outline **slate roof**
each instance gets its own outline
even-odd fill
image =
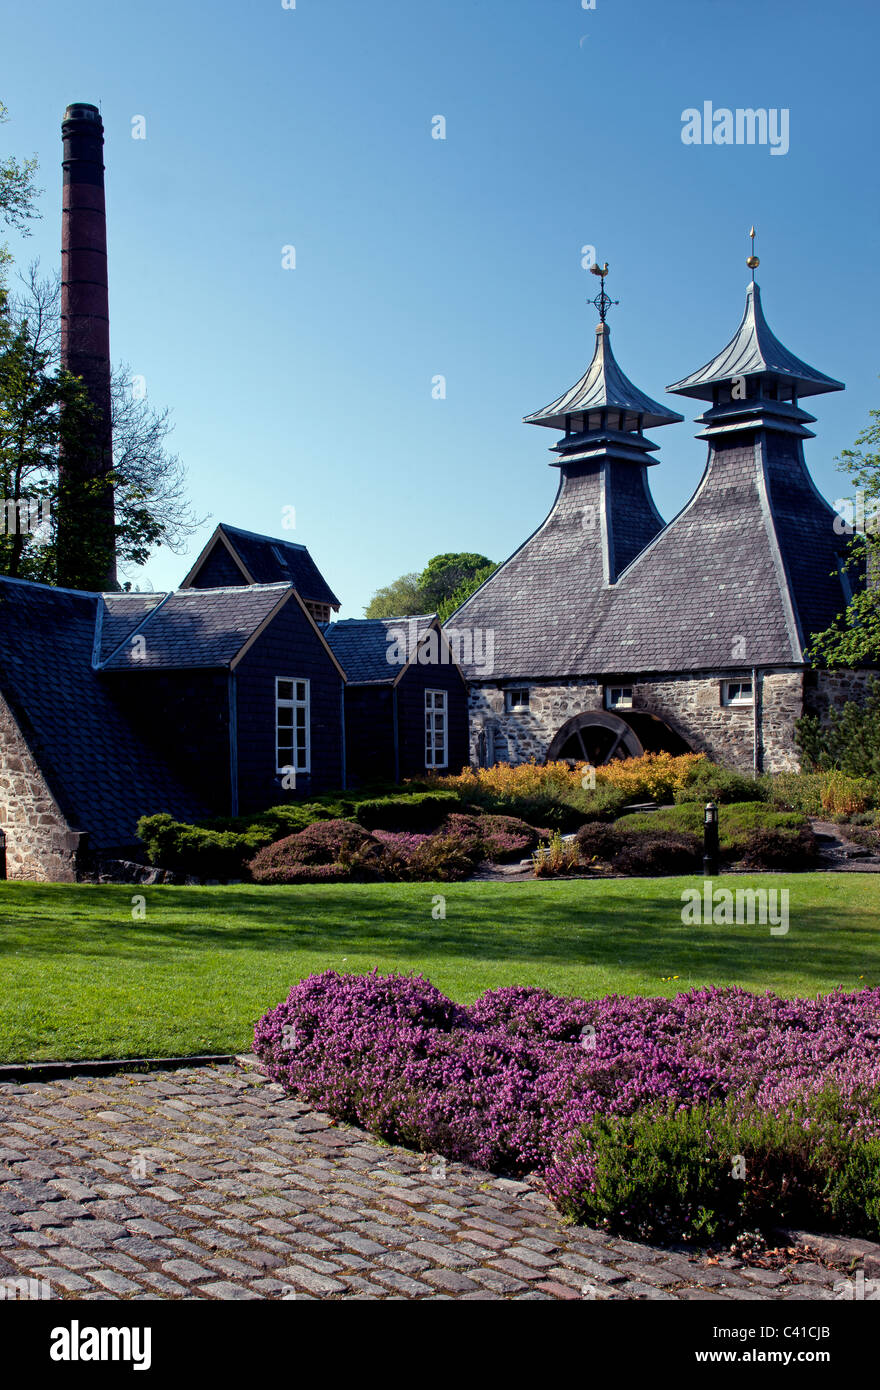
[[[419,616],[383,619],[349,619],[321,625],[321,629],[333,653],[346,673],[349,684],[393,683],[401,674],[403,667],[395,663],[389,663],[388,656],[402,633],[406,634],[407,653],[411,655],[425,634],[436,621],[436,614]]]
[[[128,631],[124,632],[117,647],[102,660],[102,669],[108,671],[228,667],[246,642],[271,615],[286,595],[293,592],[292,585],[287,584],[249,585],[225,589],[181,590],[162,596],[146,615],[134,614]],[[114,621],[121,626],[121,615],[115,614]],[[139,635],[144,639],[142,644],[134,641]]]
[[[803,664],[810,635],[824,629],[846,605],[848,592],[838,573],[847,538],[834,533],[834,511],[817,491],[805,465],[801,445],[803,411],[774,402],[754,405],[747,418],[731,406],[707,413],[710,460],[690,503],[619,570],[601,573],[602,528],[584,529],[583,518],[596,512],[596,469],[609,465],[560,462],[563,476],[557,499],[546,520],[449,620],[449,625],[494,632],[494,672],[465,663],[465,675],[470,680],[561,679]],[[703,371],[672,388],[712,399],[711,382],[756,370],[794,381],[801,395],[836,389],[841,385],[802,363],[779,344],[766,326],[755,285],[738,338]]]
[[[292,583],[303,599],[328,604],[335,609],[340,608],[340,602],[327,583],[305,546],[287,541],[253,533],[221,522],[180,588],[188,588],[215,544],[224,544],[218,535],[221,531],[247,572],[248,581],[257,584]]]
[[[99,849],[133,844],[136,825],[139,816],[165,810],[181,820],[201,819],[211,811],[180,781],[152,744],[148,745],[123,713],[108,682],[92,666],[98,613],[108,598],[0,578],[0,687],[52,791],[73,829],[89,829],[92,844]],[[132,596],[131,607],[157,596]],[[116,607],[117,596],[112,595],[110,607]]]
[[[600,323],[596,329],[596,341],[592,360],[584,376],[568,391],[545,408],[524,417],[524,422],[565,430],[567,415],[586,413],[607,407],[643,417],[642,428],[648,428],[684,420],[683,416],[666,408],[640,391],[623,372],[616,360],[612,351],[608,323]]]
[[[737,376],[771,373],[792,384],[800,397],[845,389],[843,384],[814,369],[790,352],[774,335],[764,316],[759,287],[755,281],[747,286],[745,310],[738,330],[727,346],[702,368],[666,388],[669,392],[707,400],[713,400],[713,386]]]

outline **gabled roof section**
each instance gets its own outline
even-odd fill
[[[420,645],[431,628],[438,627],[437,616],[433,615],[380,619],[349,619],[321,626],[328,644],[344,670],[349,684],[395,684],[415,657]],[[405,650],[405,660],[398,659]]]
[[[276,612],[295,592],[291,583],[268,585],[251,585],[227,589],[181,590],[157,597],[161,600],[141,618],[137,613],[117,645],[100,663],[98,669],[109,672],[231,667],[245,646],[255,638]]]
[[[844,385],[811,367],[793,354],[775,337],[764,316],[759,287],[754,281],[747,286],[745,309],[741,323],[734,337],[720,353],[699,370],[666,388],[669,392],[712,401],[715,387],[736,377],[770,373],[792,385],[798,397],[843,390]]]
[[[640,426],[648,428],[681,421],[684,417],[650,398],[635,387],[619,366],[612,351],[608,323],[600,323],[596,329],[596,342],[592,361],[584,376],[567,392],[545,408],[525,417],[523,421],[562,430],[566,429],[566,416],[586,413],[607,408],[642,417]]]
[[[147,743],[129,720],[110,687],[93,668],[92,661],[98,615],[107,597],[0,578],[0,689],[65,816],[73,829],[87,829],[97,849],[133,845],[139,816],[166,811],[178,820],[194,821],[211,812],[179,779],[156,745]],[[131,600],[157,597],[131,595]]]
[[[153,611],[164,598],[164,593],[106,593],[100,596],[98,607],[95,655],[96,665],[110,656],[146,616]]]
[[[193,566],[182,582],[181,589],[191,589],[198,579],[199,572],[217,544],[225,545],[240,570],[245,583],[261,585],[281,583],[293,584],[303,600],[328,604],[338,611],[340,602],[327,583],[305,546],[284,540],[249,532],[221,522],[217,527]]]

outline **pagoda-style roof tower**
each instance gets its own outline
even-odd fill
[[[567,680],[633,673],[803,667],[811,636],[827,627],[845,607],[851,591],[841,564],[848,542],[834,527],[835,513],[815,488],[804,461],[803,442],[814,419],[797,402],[805,396],[843,389],[842,384],[801,361],[774,336],[766,321],[753,275],[741,324],[729,344],[706,365],[667,389],[709,403],[699,422],[709,447],[706,469],[694,495],[674,520],[663,527],[646,482],[647,455],[657,448],[642,435],[643,427],[682,419],[633,387],[614,359],[603,311],[591,366],[574,388],[526,421],[567,431],[554,448],[563,479],[548,519],[450,620],[450,626],[469,625],[495,630],[495,680]],[[467,669],[468,678],[480,680],[478,669]]]
[[[641,392],[621,369],[614,355],[606,315],[611,302],[604,289],[608,264],[591,268],[601,279],[600,293],[593,302],[600,311],[593,354],[588,370],[573,387],[543,409],[524,417],[525,422],[565,432],[551,449],[562,476],[554,508],[540,532],[542,546],[553,547],[577,559],[581,581],[589,575],[597,586],[609,585],[663,526],[648,489],[646,468],[658,446],[645,436],[644,429],[681,421],[683,417]]]

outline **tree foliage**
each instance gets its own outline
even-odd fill
[[[442,622],[471,595],[497,567],[483,555],[466,553],[446,553],[432,558],[421,574],[411,573],[403,576],[376,592],[364,611],[367,618],[380,618],[410,616],[437,612]]]
[[[827,630],[812,636],[809,657],[814,666],[852,667],[880,662],[880,514],[880,410],[871,410],[871,421],[855,440],[855,448],[844,450],[836,463],[848,474],[856,492],[852,519],[854,532],[847,556],[847,568],[856,581],[853,586],[856,591],[846,609]]]
[[[0,160],[0,222],[25,236],[30,234],[28,223],[40,215],[35,203],[40,191],[33,182],[38,166],[36,156],[21,161],[10,154]],[[6,245],[0,242],[0,280],[2,280],[5,268],[12,260]],[[7,107],[0,100],[0,124],[6,123],[9,119]]]
[[[35,265],[23,280],[20,294],[0,298],[0,478],[6,523],[0,515],[0,572],[14,576],[56,583],[57,538],[56,521],[60,487],[59,460],[74,441],[81,446],[95,428],[95,415],[83,383],[60,366],[60,285],[58,277],[42,279]],[[111,420],[113,431],[113,468],[109,478],[69,480],[62,504],[76,509],[84,569],[89,570],[88,554],[102,545],[102,536],[89,534],[90,501],[111,483],[115,491],[117,555],[121,566],[144,564],[153,550],[162,544],[176,551],[200,524],[186,500],[184,466],[166,445],[172,427],[168,411],[153,408],[147,396],[133,390],[129,370],[122,364],[113,371],[111,386]],[[44,519],[35,529],[32,522],[41,515]]]

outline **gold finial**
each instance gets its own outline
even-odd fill
[[[752,272],[752,281],[754,281],[754,272],[761,262],[755,254],[754,246],[756,230],[753,224],[749,233],[751,240],[751,253],[747,259],[746,263]]]

